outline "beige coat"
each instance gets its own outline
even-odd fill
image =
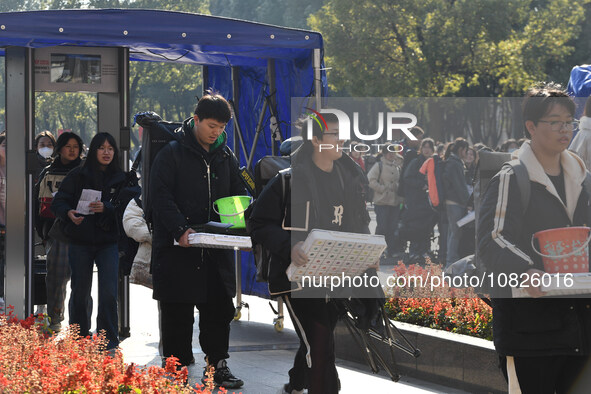
[[[149,230],[146,222],[143,216],[143,210],[137,204],[133,198],[126,208],[123,217],[123,226],[127,235],[139,243],[138,251],[135,257],[130,276],[131,283],[143,285],[152,289],[152,278],[149,272],[150,267],[152,244],[152,236]]]
[[[401,170],[402,159],[391,162],[387,161],[383,156],[380,160],[382,164],[382,170],[380,175],[379,161],[372,167],[368,174],[369,187],[374,190],[374,204],[379,205],[387,205],[396,206],[403,202],[403,198],[397,195],[397,191]]]

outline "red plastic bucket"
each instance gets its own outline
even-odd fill
[[[547,273],[578,273],[589,272],[589,262],[588,245],[591,238],[591,228],[587,227],[566,227],[541,231],[536,233],[532,236],[532,246],[534,251],[542,257],[544,269]],[[533,240],[537,239],[540,251],[536,250]]]

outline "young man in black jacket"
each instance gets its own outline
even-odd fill
[[[573,226],[588,226],[591,222],[589,197],[582,185],[586,175],[585,165],[579,157],[566,150],[573,134],[575,105],[571,98],[558,86],[552,84],[529,90],[524,101],[523,112],[526,134],[531,140],[524,143],[515,155],[527,169],[531,187],[530,200],[526,210],[522,205],[517,177],[511,167],[504,167],[491,181],[485,192],[480,209],[478,237],[479,254],[488,270],[500,276],[513,274],[532,298],[511,298],[511,289],[507,286],[497,292],[493,301],[493,336],[496,349],[501,359],[501,366],[507,377],[510,393],[518,392],[542,394],[571,392],[572,386],[581,377],[581,372],[590,360],[591,348],[591,303],[589,299],[541,298],[544,294],[533,278],[545,274],[542,262],[531,246],[532,234],[543,230]]]
[[[287,175],[274,177],[263,191],[249,219],[252,226],[251,237],[257,242],[269,249],[272,255],[269,276],[269,288],[272,295],[282,295],[300,338],[300,347],[295,357],[293,368],[289,372],[289,383],[284,386],[283,393],[298,394],[307,388],[309,394],[336,394],[340,388],[335,364],[334,337],[333,333],[338,317],[337,307],[333,300],[328,301],[324,289],[314,298],[307,298],[299,292],[291,293],[292,285],[287,278],[286,270],[291,263],[300,266],[307,264],[309,260],[301,247],[311,229],[320,229],[368,234],[369,217],[365,204],[363,190],[367,182],[362,170],[351,158],[340,151],[343,141],[338,139],[338,119],[330,115],[324,115],[328,128],[324,131],[313,121],[313,138],[306,141],[292,156],[292,165]],[[287,179],[289,187],[284,186]]]
[[[235,310],[232,300],[236,292],[236,281],[232,250],[189,247],[189,234],[196,232],[190,227],[212,221],[219,221],[219,217],[213,210],[212,202],[223,197],[245,194],[245,190],[239,178],[233,154],[226,145],[227,136],[224,129],[231,116],[229,104],[221,95],[207,94],[199,100],[193,117],[183,121],[181,141],[172,141],[159,152],[152,166],[149,189],[154,221],[152,264],[154,299],[159,300],[162,353],[163,357],[176,356],[182,365],[193,364],[192,341],[195,306],[199,311],[200,345],[206,356],[207,363],[215,367],[214,381],[217,385],[227,388],[240,388],[244,382],[232,375],[227,365],[230,326]],[[175,239],[179,245],[174,245]]]

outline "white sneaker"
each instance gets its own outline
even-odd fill
[[[40,315],[47,314],[47,306],[45,305],[37,305],[36,312],[35,310],[35,315]]]

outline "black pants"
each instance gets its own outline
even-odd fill
[[[209,276],[206,302],[194,304],[194,303],[159,302],[160,318],[161,351],[163,357],[176,356],[182,365],[189,365],[193,357],[192,342],[194,319],[194,308],[199,309],[199,340],[201,348],[208,358],[210,364],[216,365],[219,360],[229,358],[228,350],[229,344],[230,324],[234,317],[235,309],[231,298],[227,293],[216,271]]]
[[[513,361],[507,357],[501,357],[501,368],[509,384],[509,393],[513,392],[510,388],[518,386],[523,394],[586,393],[589,389],[589,371],[591,358],[587,356],[544,356],[542,357],[513,357]]]
[[[337,394],[339,385],[337,372],[335,364],[334,331],[338,317],[338,313],[333,303],[317,298],[294,298],[290,296],[284,296],[284,300],[287,306],[300,341],[300,346],[296,354],[293,367],[289,372],[289,381],[293,389],[300,390],[307,388],[309,394]],[[310,352],[311,368],[308,367],[307,358],[308,348]]]

